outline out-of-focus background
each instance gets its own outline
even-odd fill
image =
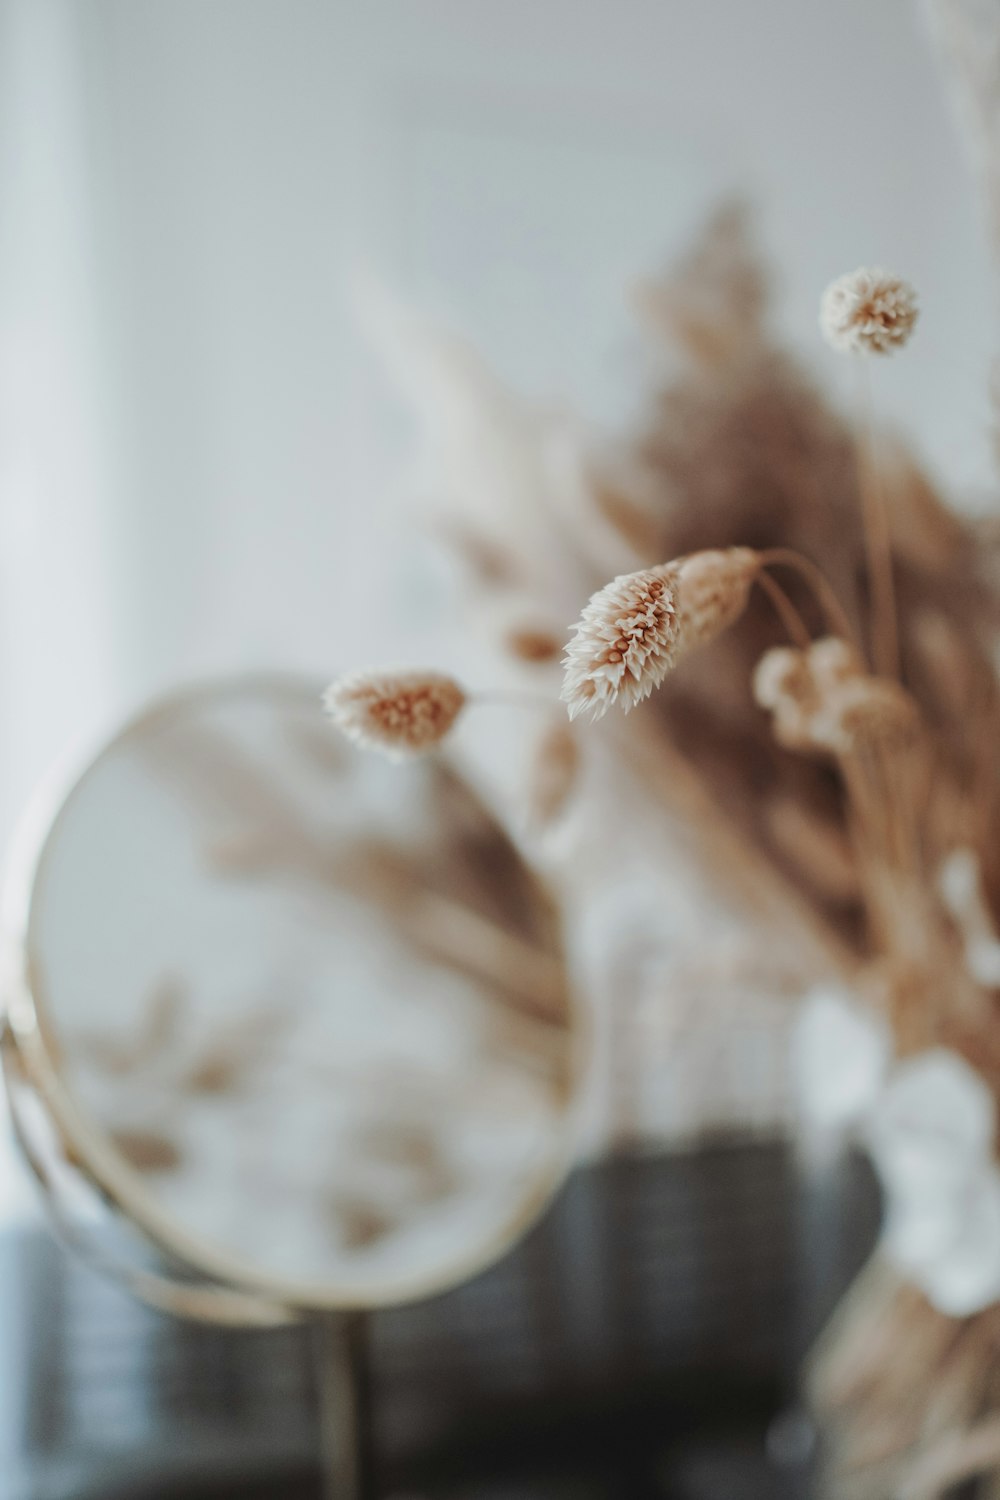
[[[372,280],[469,337],[503,377],[532,398],[569,405],[610,426],[633,410],[638,368],[627,298],[629,284],[678,248],[719,195],[734,188],[758,201],[763,234],[781,278],[781,316],[791,342],[833,382],[848,378],[816,336],[817,293],[833,274],[862,262],[898,266],[920,289],[925,313],[920,343],[883,383],[880,400],[955,488],[974,491],[987,470],[986,378],[993,310],[984,233],[921,6],[910,0],[791,1],[515,0],[503,5],[452,0],[211,0],[5,0],[0,7],[0,568],[3,827],[60,748],[180,677],[242,666],[298,665],[329,674],[349,664],[399,657],[402,618],[415,659],[414,620],[446,667],[445,610],[402,508],[412,437],[408,414],[357,316],[358,286]]]
[[[861,263],[896,268],[919,288],[923,314],[914,347],[877,376],[877,405],[959,507],[980,512],[991,481],[989,378],[997,315],[988,230],[951,105],[934,31],[950,0],[926,8],[914,0],[505,0],[0,0],[0,838],[6,839],[37,780],[66,749],[104,735],[144,701],[179,683],[241,669],[292,669],[327,679],[358,664],[429,663],[491,688],[496,668],[463,625],[457,581],[435,536],[416,522],[454,472],[429,450],[461,403],[447,359],[435,364],[438,330],[476,351],[504,388],[601,446],[641,410],[648,366],[636,328],[636,287],[685,247],[716,205],[734,195],[750,203],[775,277],[778,333],[845,412],[855,399],[850,370],[820,340],[818,295],[832,277]],[[386,1325],[383,1367],[411,1396],[428,1340],[453,1317],[451,1409],[463,1393],[462,1339],[491,1306],[500,1326],[523,1294],[525,1329],[510,1345],[511,1391],[537,1355],[539,1388],[592,1359],[603,1380],[616,1357],[630,1379],[638,1346],[681,1367],[701,1339],[730,1355],[744,1333],[767,1368],[791,1368],[816,1288],[829,1303],[857,1249],[828,1232],[857,1190],[868,1227],[877,1210],[855,1182],[837,1211],[800,1206],[788,1159],[762,1148],[752,1189],[721,1160],[702,1177],[640,1164],[575,1184],[539,1241],[436,1324]],[[701,943],[720,972],[694,975],[691,1014],[678,1021],[658,1002],[674,975],[642,950],[632,975],[600,973],[600,935],[627,915],[658,922],[670,900],[648,874],[656,862],[624,836],[608,850],[610,881],[593,907],[579,899],[568,923],[574,976],[593,981],[595,1054],[580,1141],[585,1153],[635,1137],[676,1144],[703,1124],[769,1132],[787,1125],[784,1029],[735,984],[732,1027],[695,1044],[701,983],[724,990],[741,957],[737,916],[714,907],[692,874],[663,945],[706,917]],[[705,1290],[660,1306],[662,1246],[679,1224],[677,1254],[698,1281],[723,1205],[765,1294],[748,1322]],[[79,1337],[71,1394],[99,1382],[85,1356],[102,1311],[71,1279],[62,1283],[59,1327]],[[569,1282],[558,1334],[539,1336],[531,1309],[576,1249],[591,1274]],[[518,842],[523,834],[492,756],[473,736],[463,752]],[[37,1211],[13,1163],[0,1162],[0,1227],[33,1222]],[[19,1372],[37,1347],[25,1329],[0,1385],[30,1407]],[[735,1493],[725,1468],[661,1492],[695,1496]],[[145,1324],[121,1336],[129,1361],[156,1343]],[[82,1432],[101,1424],[84,1403],[72,1413]],[[283,1398],[301,1417],[304,1395],[291,1378]],[[145,1417],[129,1408],[122,1420],[132,1442]],[[194,1355],[186,1344],[170,1369],[178,1381]],[[488,734],[518,740],[516,721]]]

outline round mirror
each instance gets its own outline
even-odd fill
[[[578,1047],[553,904],[499,826],[463,781],[437,759],[395,764],[350,750],[326,725],[316,683],[271,679],[235,682],[179,694],[143,715],[103,749],[44,818],[29,855],[16,863],[6,902],[7,957],[14,960],[9,1018],[21,1072],[34,1079],[82,1171],[162,1250],[204,1276],[304,1309],[378,1306],[443,1290],[500,1256],[545,1204],[566,1167]]]

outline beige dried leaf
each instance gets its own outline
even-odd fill
[[[542,738],[536,750],[532,766],[528,791],[528,813],[531,826],[542,830],[551,825],[562,813],[577,783],[580,764],[579,748],[576,736],[570,727],[564,723],[556,723]]]
[[[917,295],[913,287],[899,276],[877,268],[861,267],[834,280],[823,292],[820,310],[820,327],[828,343],[840,352],[888,354],[902,347],[912,335],[919,313]]]
[[[428,752],[438,746],[449,733],[468,700],[463,689],[452,677],[430,671],[416,670],[389,672],[376,670],[355,672],[335,681],[324,694],[324,705],[331,718],[346,736],[365,748],[376,749],[395,758]]]

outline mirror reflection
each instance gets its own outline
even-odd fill
[[[556,922],[548,897],[485,807],[455,773],[436,760],[397,766],[349,750],[327,728],[313,683],[252,681],[182,695],[136,721],[93,762],[57,813],[37,866],[27,939],[29,972],[42,1037],[82,1125],[79,1154],[129,1213],[194,1266],[312,1305],[378,1304],[438,1290],[498,1256],[545,1202],[562,1170],[577,1049]]]

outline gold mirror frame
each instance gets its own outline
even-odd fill
[[[147,707],[95,750],[73,758],[45,781],[23,818],[12,847],[0,903],[0,974],[4,1027],[2,1055],[15,1128],[31,1168],[42,1186],[58,1226],[80,1254],[125,1282],[142,1299],[177,1315],[222,1323],[271,1325],[316,1315],[399,1305],[445,1292],[498,1261],[544,1211],[572,1166],[576,1108],[584,1066],[585,1042],[581,1010],[567,984],[570,1088],[560,1136],[533,1186],[489,1239],[456,1254],[436,1272],[396,1280],[386,1298],[341,1291],[326,1283],[272,1277],[188,1232],[158,1206],[139,1173],[128,1164],[105,1132],[77,1102],[58,1065],[59,1050],[47,1011],[43,982],[31,963],[37,894],[58,839],[62,817],[93,770],[108,755],[140,737],[158,720],[198,705],[253,693],[319,705],[320,686],[310,679],[285,675],[249,674],[181,689]],[[101,1265],[102,1252],[72,1221],[72,1214],[59,1200],[58,1157],[115,1213],[121,1214],[165,1265],[155,1271],[121,1262]],[[46,1149],[32,1130],[25,1102],[36,1098],[55,1138],[55,1148]]]

